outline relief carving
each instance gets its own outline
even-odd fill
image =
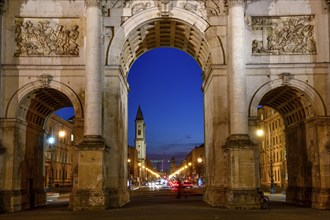
[[[111,44],[114,34],[114,28],[109,26],[106,26],[105,29],[105,35],[104,33],[105,41],[106,48],[105,53],[105,63],[108,64],[108,60],[110,49]]]
[[[55,19],[60,21],[60,22],[50,19],[16,18],[15,22],[16,24],[15,35],[16,47],[15,56],[79,56],[79,45],[78,41],[79,37],[79,26],[77,25],[78,21],[72,22],[76,19]]]
[[[50,84],[53,79],[53,76],[45,74],[39,76],[39,81],[42,83],[43,87],[49,87]]]
[[[104,1],[104,5],[108,5],[106,6],[111,9],[112,8],[121,8],[130,7],[132,3],[132,0],[102,0]]]
[[[225,11],[224,8],[226,5],[226,0],[211,0],[209,1],[203,0],[206,1],[207,6],[206,4],[207,13],[212,16],[217,16],[221,14]]]
[[[284,72],[284,73],[279,74],[279,78],[282,79],[282,85],[288,85],[292,78],[293,80],[294,78],[294,74],[292,74],[288,72]]]
[[[170,15],[171,5],[172,7],[170,0],[159,0],[159,4],[160,12],[161,16],[165,16],[165,17]]]
[[[290,54],[316,54],[316,44],[314,38],[314,31],[315,15],[305,15],[303,16],[273,17],[252,17],[252,55],[262,55],[269,54],[267,55]]]
[[[149,2],[140,2],[135,4],[134,4],[131,9],[132,11],[132,15],[136,14],[137,13],[145,10],[151,6],[151,3]]]
[[[205,19],[207,18],[206,12],[205,1],[201,0],[179,0],[177,4],[178,4],[178,6],[197,15]]]

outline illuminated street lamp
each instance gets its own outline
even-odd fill
[[[48,143],[51,147],[55,142],[55,138],[52,136],[50,136],[47,141],[48,141]]]
[[[127,167],[128,175],[127,184],[128,182],[128,187],[131,188],[131,166],[130,162],[131,162],[130,158],[127,159],[128,164]]]
[[[199,167],[198,172],[199,170],[198,174],[199,179],[201,174],[201,169],[202,159],[200,156],[197,160],[198,164],[198,169]]]
[[[264,131],[261,129],[257,129],[256,133],[258,137],[262,137],[264,135]]]
[[[65,135],[65,131],[63,129],[59,131],[59,135],[62,139]]]
[[[203,161],[201,157],[199,157],[198,159],[197,157],[198,167],[198,186],[200,187],[202,184],[201,174],[202,164]]]
[[[55,144],[55,137],[51,136],[49,136],[47,140],[47,141],[49,145],[49,149],[51,156],[50,161],[51,159],[51,178],[49,182],[49,186],[51,186],[51,188],[53,184],[54,172],[54,151],[55,149],[53,148],[53,144]]]
[[[138,182],[139,180],[139,185],[141,185],[141,164],[142,166],[141,162],[138,163],[139,169],[139,175]]]
[[[192,163],[190,162],[188,162],[189,172],[189,178],[191,178],[192,174],[191,173],[191,169]]]
[[[271,194],[275,193],[274,178],[273,167],[272,150],[272,146],[273,145],[269,144],[269,162],[270,164],[269,168],[270,173],[269,171],[270,179],[270,192]],[[260,138],[262,138],[264,135],[264,130],[260,128],[258,128],[256,132],[257,136]]]

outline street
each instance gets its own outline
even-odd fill
[[[48,219],[75,220],[94,219],[100,220],[105,219],[128,220],[171,220],[175,219],[190,220],[210,220],[214,219],[218,220],[223,219],[256,220],[260,219],[275,220],[291,220],[295,219],[304,220],[325,220],[330,219],[330,210],[319,210],[310,208],[306,208],[285,204],[283,201],[284,196],[279,194],[275,195],[269,195],[271,202],[271,210],[231,210],[223,208],[212,207],[202,201],[201,189],[194,189],[187,197],[183,196],[179,199],[176,198],[176,193],[167,188],[163,188],[155,189],[151,191],[147,188],[140,188],[132,191],[131,202],[121,208],[116,208],[100,211],[91,211],[73,212],[68,210],[68,205],[67,194],[63,198],[61,195],[46,206],[14,213],[0,214],[0,219],[13,220],[44,220]]]

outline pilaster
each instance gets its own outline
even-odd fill
[[[204,118],[205,140],[205,177],[207,180],[203,200],[213,206],[219,206],[224,207],[225,189],[224,187],[227,185],[227,180],[225,170],[226,163],[225,165],[224,153],[221,146],[224,145],[229,134],[229,121],[228,117],[229,113],[228,102],[228,88],[227,71],[226,66],[218,65],[212,65],[210,72],[206,75],[208,76],[204,81],[203,87],[204,97],[204,105],[205,113]]]
[[[25,208],[29,207],[26,190],[21,190],[21,177],[20,166],[23,162],[24,154],[21,149],[15,149],[15,135],[17,138],[19,129],[16,127],[25,127],[25,124],[19,125],[18,124],[17,120],[9,119],[0,119],[0,139],[2,142],[0,157],[0,212],[12,212],[19,211]]]
[[[128,121],[128,83],[119,66],[105,66],[104,91],[104,108],[103,110],[105,115],[109,116],[104,118],[104,139],[106,144],[111,147],[108,157],[108,162],[109,170],[107,178],[107,188],[109,191],[110,195],[109,203],[110,207],[120,207],[127,203],[130,199],[127,184],[127,165],[128,127],[127,129]]]

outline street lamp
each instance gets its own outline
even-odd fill
[[[270,169],[269,171],[270,179],[270,192],[271,194],[275,193],[274,179],[273,168],[273,161],[272,156],[273,158],[272,152],[272,148],[271,139],[269,136],[268,140],[269,139],[269,159],[270,167],[269,165]],[[264,135],[264,130],[260,128],[258,128],[256,132],[257,136],[260,138],[262,138]],[[268,132],[268,135],[270,135],[270,132]]]
[[[192,174],[191,173],[191,169],[192,163],[190,162],[188,162],[189,172],[189,179],[191,179]]]
[[[55,137],[51,136],[49,136],[47,140],[47,141],[49,145],[49,149],[51,156],[50,154],[51,166],[51,178],[49,182],[49,186],[53,187],[54,171],[54,155],[53,151],[56,149],[53,148],[53,144],[55,144]]]
[[[131,162],[130,158],[127,159],[128,165],[127,164],[128,168],[127,166],[128,170],[128,178],[127,183],[128,181],[128,187],[131,188],[131,182],[132,184],[131,179],[131,166],[130,162]]]
[[[258,137],[262,137],[264,135],[264,131],[261,129],[257,129],[256,133]]]
[[[62,130],[59,131],[59,135],[62,139],[65,135],[65,132],[62,127]]]
[[[203,161],[201,157],[199,157],[198,159],[197,157],[198,167],[198,186],[200,187],[202,184],[201,173],[202,163]]]
[[[138,163],[139,169],[139,177],[138,182],[139,180],[139,185],[141,185],[141,162]]]

